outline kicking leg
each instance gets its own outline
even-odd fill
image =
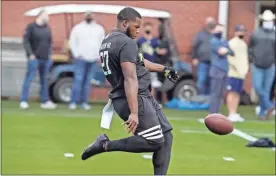
[[[121,151],[134,153],[149,152],[153,152],[158,150],[164,142],[164,138],[162,132],[161,127],[157,118],[155,109],[152,103],[149,98],[139,97],[138,101],[139,109],[139,124],[136,130],[135,135],[127,138],[111,141],[109,141],[108,137],[104,134],[99,136],[98,139],[85,150],[82,156],[83,161],[84,160],[92,156],[106,151],[108,152],[117,151]],[[117,99],[113,101],[114,108],[119,116],[125,121],[129,118],[130,111],[128,107],[127,101],[124,97],[123,99]]]
[[[94,142],[85,149],[82,155],[82,160],[86,160],[92,156],[105,152],[119,151],[135,153],[149,152],[153,152],[159,149],[164,141],[163,136],[157,139],[152,140],[148,140],[148,139],[141,136],[135,135],[130,137],[117,140],[110,141],[108,137],[104,134],[101,134],[96,140],[95,142]]]
[[[135,135],[130,137],[122,139],[111,141],[106,142],[105,146],[105,151],[109,152],[114,151],[121,151],[134,153],[153,152],[157,150],[161,147],[162,143],[160,140],[160,142],[150,141],[142,137],[142,136]]]

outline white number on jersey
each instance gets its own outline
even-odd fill
[[[100,52],[101,61],[102,63],[101,65],[103,69],[105,75],[109,75],[112,74],[110,69],[109,68],[109,64],[108,66],[109,62],[109,58],[108,51],[102,51],[104,52]]]

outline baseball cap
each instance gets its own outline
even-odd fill
[[[240,31],[241,32],[246,31],[245,26],[240,24],[235,27],[235,31]]]
[[[89,10],[85,12],[85,17],[90,16],[88,15],[92,15],[92,11]]]

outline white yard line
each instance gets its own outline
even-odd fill
[[[258,139],[252,136],[251,136],[248,134],[237,129],[234,129],[232,133],[230,134],[233,134],[237,136],[247,140],[250,141],[254,142],[258,140]]]
[[[196,134],[211,134],[211,133],[205,130],[197,130],[185,129],[180,131],[183,133],[187,133]]]
[[[223,157],[223,160],[228,161],[236,161],[234,158],[230,157]]]
[[[179,131],[183,132],[181,133],[185,133],[198,134],[211,134],[208,130],[204,130],[190,129],[184,129]],[[272,133],[260,133],[256,132],[252,133],[249,132],[251,134],[255,136],[259,136],[262,137],[266,136],[267,137],[272,137],[276,135]],[[232,131],[231,135],[233,133],[233,134],[235,133],[240,133],[240,131],[238,132],[234,132],[234,133]],[[237,129],[233,130],[235,131]],[[247,132],[249,131],[245,131]]]

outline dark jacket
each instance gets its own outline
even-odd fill
[[[29,58],[32,54],[36,56],[37,59],[49,59],[49,55],[51,54],[52,40],[51,30],[50,29],[48,25],[41,26],[34,22],[30,24],[29,24],[26,29],[24,35],[24,40],[23,42],[24,48],[26,52],[27,57]]]
[[[166,49],[168,51],[167,54],[163,55],[158,55],[157,53],[157,59],[156,63],[158,63],[164,65],[171,65],[171,56],[170,45],[168,40],[164,39],[162,40],[161,38],[160,43],[158,47],[160,49]]]
[[[192,45],[192,58],[194,59],[196,58],[200,60],[201,61],[210,62],[211,58],[211,53],[210,40],[212,36],[209,32],[204,29],[198,33],[194,39]]]
[[[212,67],[215,67],[227,73],[228,71],[228,61],[227,56],[228,54],[233,55],[234,55],[233,51],[230,48],[227,40],[222,38],[220,39],[219,39],[216,37],[212,37],[210,41],[212,53],[212,57],[211,62]],[[225,55],[219,55],[218,52],[219,48],[222,48],[220,47],[224,47],[228,49],[229,50],[227,54]]]
[[[260,28],[252,34],[249,40],[248,49],[248,54],[250,59],[256,67],[263,68],[268,68],[274,64],[275,62],[275,31],[273,30],[266,30],[262,28]]]

